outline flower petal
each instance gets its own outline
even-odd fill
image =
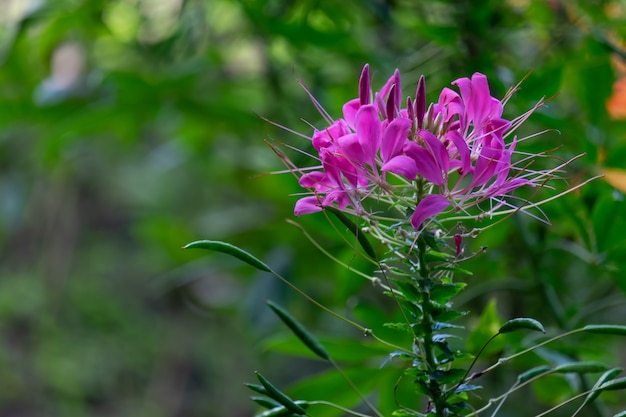
[[[381,171],[385,172],[389,172],[403,176],[409,180],[413,181],[416,177],[418,172],[417,167],[415,160],[405,155],[398,155],[390,160],[382,166]]]
[[[404,149],[405,154],[413,159],[414,159],[418,170],[418,173],[427,180],[436,185],[441,185],[444,181],[444,179],[441,171],[437,165],[433,157],[424,149],[414,142],[406,142]]]
[[[387,127],[383,135],[380,152],[382,158],[385,163],[401,153],[408,136],[412,124],[411,120],[403,118],[395,118]]]
[[[445,197],[439,194],[431,194],[422,199],[417,206],[411,218],[411,222],[414,229],[418,229],[426,219],[438,215],[448,207],[450,203]]]
[[[374,167],[374,160],[381,142],[381,133],[382,129],[381,122],[376,109],[374,105],[365,105],[360,108],[356,116],[356,131],[358,135],[359,141],[363,150],[365,161]]]
[[[302,198],[296,202],[294,209],[294,213],[297,217],[305,214],[309,214],[322,211],[322,208],[318,199],[318,197],[314,196],[311,196]]]

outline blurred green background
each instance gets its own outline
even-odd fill
[[[553,334],[592,322],[626,324],[626,202],[626,88],[618,82],[625,72],[626,1],[493,0],[427,1],[411,0],[0,0],[0,412],[0,416],[250,416],[255,410],[242,383],[253,380],[256,368],[283,386],[320,369],[318,363],[268,353],[267,337],[284,331],[263,305],[267,297],[283,304],[316,332],[342,334],[346,330],[273,279],[225,257],[181,250],[182,245],[200,238],[227,240],[261,257],[310,294],[350,316],[383,322],[390,305],[358,277],[327,260],[286,218],[291,218],[298,186],[290,175],[262,175],[283,168],[264,140],[268,139],[304,147],[307,142],[264,121],[263,117],[305,134],[325,124],[297,81],[302,80],[332,116],[340,116],[341,104],[356,96],[360,69],[369,62],[375,89],[398,67],[408,95],[424,73],[430,102],[453,80],[477,71],[488,74],[493,94],[498,97],[528,74],[520,90],[507,105],[506,116],[513,117],[532,107],[543,96],[556,96],[527,123],[520,134],[549,131],[518,146],[524,153],[560,147],[552,155],[563,160],[584,152],[555,185],[558,192],[603,172],[608,176],[542,208],[553,224],[549,226],[521,214],[467,243],[469,252],[488,245],[488,252],[464,266],[475,273],[458,302],[472,313],[466,324],[477,331],[499,317],[531,316],[540,319]],[[625,342],[612,338],[575,338],[543,354],[543,360],[556,363],[575,355],[626,367]],[[535,401],[519,395],[506,415],[527,416],[526,406],[544,407],[567,395],[577,382],[562,378],[534,386]],[[296,219],[336,256],[350,262],[351,253],[320,214]],[[338,395],[334,384],[317,384],[320,395]],[[617,410],[626,405],[618,396],[607,397],[608,408]],[[524,362],[516,364],[509,379],[524,368]],[[495,310],[484,307],[497,298]]]

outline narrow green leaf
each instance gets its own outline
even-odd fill
[[[208,240],[200,240],[188,244],[183,247],[183,249],[206,249],[224,253],[232,256],[260,270],[268,272],[272,272],[269,266],[257,258],[245,251],[231,244],[225,242]]]
[[[273,408],[256,415],[255,417],[286,417],[294,415],[293,411],[286,407],[282,406],[278,406]],[[300,401],[295,401],[295,403],[303,408],[307,408],[309,404],[305,401],[298,400]]]
[[[321,358],[326,360],[330,360],[328,352],[310,332],[300,323],[296,320],[284,309],[271,301],[267,301],[268,305],[278,316],[292,331],[309,349]]]
[[[267,391],[267,395],[274,399],[292,412],[302,415],[306,414],[305,410],[288,396],[280,391],[258,372],[255,372],[260,383],[264,386]]]
[[[455,390],[454,393],[457,394],[464,392],[473,391],[480,389],[482,389],[482,386],[463,383],[464,384],[460,384]]]
[[[262,396],[251,396],[250,399],[256,403],[268,409],[276,408],[277,407],[282,406],[278,402],[268,397]]]
[[[621,368],[614,368],[607,371],[603,374],[601,376],[594,385],[593,390],[597,389],[604,383],[608,381],[612,380],[624,370]],[[601,392],[599,389],[588,394],[584,401],[583,405],[586,405],[592,402],[599,396]]]
[[[264,395],[268,395],[268,393],[264,386],[259,384],[246,383],[245,386],[252,390],[256,392]]]
[[[543,366],[539,366],[528,370],[519,375],[518,374],[517,382],[520,384],[540,375],[550,372],[552,369],[550,366],[544,365]]]
[[[601,390],[617,390],[626,388],[626,377],[622,377],[622,378],[615,379],[604,383],[598,388]]]
[[[365,252],[370,257],[375,260],[377,259],[377,255],[374,248],[371,243],[367,238],[364,232],[362,232],[360,228],[342,212],[334,207],[328,206],[324,209],[330,212],[334,215],[356,236],[359,243]]]
[[[624,411],[619,412],[612,417],[626,417],[626,410],[622,410]]]
[[[554,368],[554,372],[559,373],[578,373],[582,374],[586,373],[590,373],[605,372],[608,368],[607,366],[601,363],[592,361],[581,361],[579,362],[575,362],[567,363],[559,365]]]
[[[583,330],[587,331],[591,333],[609,334],[614,335],[626,336],[626,326],[618,325],[588,325],[583,327]]]
[[[518,330],[525,329],[537,331],[545,333],[544,326],[538,321],[534,319],[530,318],[515,318],[506,322],[500,327],[499,332],[500,334],[517,331]]]

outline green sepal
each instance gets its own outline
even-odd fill
[[[330,360],[330,357],[327,351],[319,341],[300,323],[295,319],[284,309],[271,301],[267,301],[267,304],[276,314],[292,331],[311,351],[324,360]]]
[[[272,272],[271,268],[266,264],[257,258],[240,248],[226,242],[207,240],[202,240],[198,241],[195,241],[184,246],[183,249],[205,249],[224,253],[232,256],[260,270],[267,272]]]
[[[504,323],[499,329],[498,333],[501,334],[512,332],[523,329],[538,331],[544,333],[545,333],[545,329],[543,325],[538,321],[534,319],[530,318],[514,318]]]
[[[260,383],[264,386],[267,391],[267,395],[277,401],[292,412],[298,414],[302,415],[307,414],[303,407],[299,405],[293,400],[285,394],[279,390],[273,385],[264,377],[258,372],[255,372]],[[277,415],[275,414],[268,414],[271,415]]]
[[[370,257],[375,260],[377,259],[377,255],[375,250],[371,243],[367,238],[364,232],[351,220],[342,212],[336,208],[331,206],[328,206],[323,209],[330,212],[338,218],[356,237],[359,243],[365,252]]]

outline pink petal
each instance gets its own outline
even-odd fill
[[[365,105],[360,108],[356,116],[356,131],[358,135],[359,141],[363,150],[365,161],[373,167],[375,157],[381,142],[381,132],[382,128],[380,119],[377,111],[374,105]]]
[[[411,119],[397,118],[390,123],[385,130],[382,141],[380,151],[383,161],[386,162],[392,158],[400,154],[408,137],[409,131],[412,125]]]
[[[369,66],[368,64],[365,64],[360,77],[359,84],[359,105],[366,105],[370,103],[370,96],[371,92],[370,89]]]
[[[469,148],[465,140],[461,134],[457,131],[450,131],[446,134],[445,138],[452,141],[457,152],[460,160],[461,175],[463,176],[471,171],[471,156]]]
[[[449,169],[449,156],[447,151],[441,140],[432,133],[425,130],[421,130],[418,134],[424,141],[426,148],[436,161],[438,167],[445,173],[447,173]]]
[[[356,114],[360,107],[360,99],[356,98],[345,103],[342,109],[344,118],[347,123],[348,127],[354,128],[355,124]]]
[[[316,191],[323,192],[334,185],[329,180],[327,176],[324,172],[318,171],[314,171],[303,175],[299,180],[299,185],[305,188],[314,188]]]
[[[322,208],[319,201],[317,197],[313,196],[309,196],[311,197],[306,197],[302,198],[296,202],[294,209],[294,213],[297,217],[305,214],[309,214],[322,211]]]
[[[365,156],[360,142],[359,144],[359,138],[357,134],[350,134],[346,135],[339,139],[338,144],[341,152],[348,160],[354,164],[358,164],[360,165],[365,163]]]
[[[426,219],[438,215],[449,206],[449,201],[443,196],[439,194],[431,194],[422,199],[417,206],[411,218],[411,222],[414,229],[418,229]]]
[[[405,154],[415,160],[418,172],[422,177],[434,184],[441,185],[444,181],[444,179],[441,171],[437,165],[434,159],[429,153],[414,142],[406,142],[404,150]]]
[[[403,176],[409,180],[413,181],[416,177],[418,172],[417,167],[415,160],[405,155],[398,155],[390,160],[382,166],[381,171],[385,172],[389,172]]]
[[[339,138],[347,134],[351,133],[350,129],[344,120],[340,119],[327,128],[321,131],[315,131],[312,138],[312,142],[314,147],[318,151],[323,148],[332,148],[333,146]]]

